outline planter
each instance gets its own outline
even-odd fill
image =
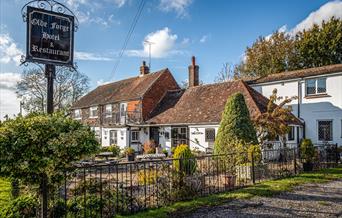
[[[303,171],[305,172],[309,172],[313,170],[313,163],[303,163]]]
[[[220,182],[224,187],[226,189],[231,189],[235,187],[236,185],[236,176],[232,175],[221,175]]]
[[[130,161],[134,161],[135,159],[135,155],[133,154],[129,155],[127,155],[127,160]]]

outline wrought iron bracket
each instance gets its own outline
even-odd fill
[[[54,12],[60,13],[73,16],[75,20],[74,25],[74,30],[75,32],[78,30],[79,22],[75,14],[66,6],[65,5],[54,0],[32,0],[27,3],[22,7],[21,12],[23,20],[25,23],[27,20],[27,14],[26,10],[27,6],[35,7],[41,9],[48,10]]]

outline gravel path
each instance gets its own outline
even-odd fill
[[[191,217],[196,218],[203,217],[241,217],[245,218],[250,217],[342,217],[342,180],[322,184],[308,184],[296,187],[292,192],[286,192],[269,198],[263,197],[256,197],[246,200],[234,200],[222,205],[214,207],[203,207],[189,214],[184,214],[180,216],[177,213],[177,217]]]

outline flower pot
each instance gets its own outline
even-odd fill
[[[313,170],[313,163],[303,163],[303,171],[305,172],[309,172]]]
[[[134,161],[135,159],[135,155],[133,154],[129,154],[131,155],[127,155],[127,160],[130,161]]]

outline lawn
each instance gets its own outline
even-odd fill
[[[11,193],[11,186],[10,181],[9,181],[5,179],[0,177],[0,208],[2,208],[10,201]]]
[[[152,209],[129,216],[124,216],[127,217],[135,218],[158,217],[167,217],[173,214],[179,213],[183,213],[192,211],[202,206],[213,206],[222,204],[233,199],[250,198],[256,196],[268,197],[285,191],[291,191],[293,187],[299,185],[307,183],[321,183],[331,181],[331,180],[342,179],[342,167],[337,168],[326,169],[316,172],[308,173],[304,173],[296,176],[283,179],[268,181],[257,184],[256,185],[241,189],[230,192],[212,195],[205,197],[198,198],[190,201],[178,202],[171,205],[152,210]],[[120,217],[125,217],[123,216],[117,216]]]

